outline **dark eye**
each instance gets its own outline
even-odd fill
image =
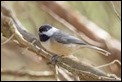
[[[44,42],[48,40],[50,37],[44,34],[39,34],[40,41]]]

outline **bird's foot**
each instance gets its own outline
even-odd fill
[[[57,61],[59,57],[57,54],[54,55],[50,58],[52,59],[50,59],[52,64],[56,64]]]

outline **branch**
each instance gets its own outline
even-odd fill
[[[16,75],[21,76],[27,75],[28,76],[41,77],[47,77],[54,76],[54,73],[51,71],[37,71],[23,70],[13,70],[1,69],[1,73],[4,74]]]
[[[13,39],[17,40],[22,47],[27,47],[32,51],[36,53],[38,54],[36,55],[42,56],[47,59],[50,60],[55,53],[50,52],[42,47],[40,43],[39,39],[38,39],[33,35],[22,29],[22,28],[18,23],[18,21],[16,17],[11,13],[12,14],[7,15],[1,14],[2,27],[3,32],[2,32],[5,37],[8,35],[5,36],[6,30],[3,29],[4,28],[8,28],[9,33],[14,34],[14,38]],[[84,78],[86,80],[107,80],[105,81],[112,80],[121,80],[118,78],[114,77],[110,77],[104,72],[100,70],[95,68],[95,67],[87,65],[77,60],[73,60],[72,58],[63,58],[59,56],[57,60],[56,66],[57,65],[64,68],[73,73],[74,73],[78,74],[80,78]],[[2,8],[2,13],[4,13],[4,11],[8,11],[8,12],[11,10],[7,10],[3,5],[4,8]],[[31,42],[35,41],[34,42],[34,43]]]

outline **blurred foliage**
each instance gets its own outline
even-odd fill
[[[111,3],[111,1],[93,1],[95,2],[91,1],[77,1],[79,2],[75,1],[70,1],[68,2],[67,2],[73,9],[78,10],[81,14],[85,16],[90,20],[92,21],[105,30],[110,33],[110,35],[119,40],[121,40],[121,30],[120,32],[121,28],[121,21],[116,14],[113,7]],[[120,5],[119,8],[116,9],[120,9],[119,12],[121,12]],[[118,2],[118,5],[122,4],[120,3],[122,2]]]
[[[92,21],[105,30],[110,33],[110,35],[119,40],[121,40],[121,22],[119,18],[117,16],[110,1],[106,2],[108,1],[93,1],[95,2],[89,1],[67,1],[69,2],[65,2],[63,3],[70,6],[68,7],[72,7],[70,8],[78,11],[79,11],[79,12],[90,20]],[[42,24],[43,24],[47,23],[52,24],[58,27],[64,27],[63,25],[56,21],[53,17],[49,16],[49,14],[45,12],[43,12],[45,11],[40,9],[42,8],[38,8],[40,7],[36,5],[36,2],[30,2],[32,1],[26,2],[22,2],[24,1],[19,2],[13,1],[15,2],[8,2],[11,3],[13,9],[16,13],[17,16],[25,27],[33,33],[37,34],[36,33],[35,28],[37,28]],[[121,10],[122,9],[118,10],[121,11]],[[21,9],[20,7],[21,5]]]
[[[65,28],[65,26],[61,24],[61,23],[56,20],[46,12],[43,10],[38,6],[37,6],[36,2],[30,1],[25,2],[27,1],[18,1],[20,2],[16,1],[12,1],[14,2],[8,2],[9,6],[11,4],[12,9],[15,13],[15,14],[20,21],[21,21],[22,25],[24,25],[27,30],[34,34],[38,36],[38,28],[43,24],[51,24],[56,26],[57,27],[61,27],[62,31],[64,28],[66,29],[64,30],[71,32],[66,28]]]

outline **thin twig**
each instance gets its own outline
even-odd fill
[[[1,43],[1,47],[2,46],[12,39],[14,36],[14,34],[12,34],[7,40]]]
[[[112,65],[113,64],[117,62],[120,66],[121,64],[122,63],[118,60],[115,60],[107,64],[101,65],[94,68],[99,68],[97,69],[101,68]]]
[[[120,20],[121,20],[121,17],[118,13],[112,0],[111,3],[111,4],[115,13]],[[121,3],[121,2],[120,1],[120,3]]]

